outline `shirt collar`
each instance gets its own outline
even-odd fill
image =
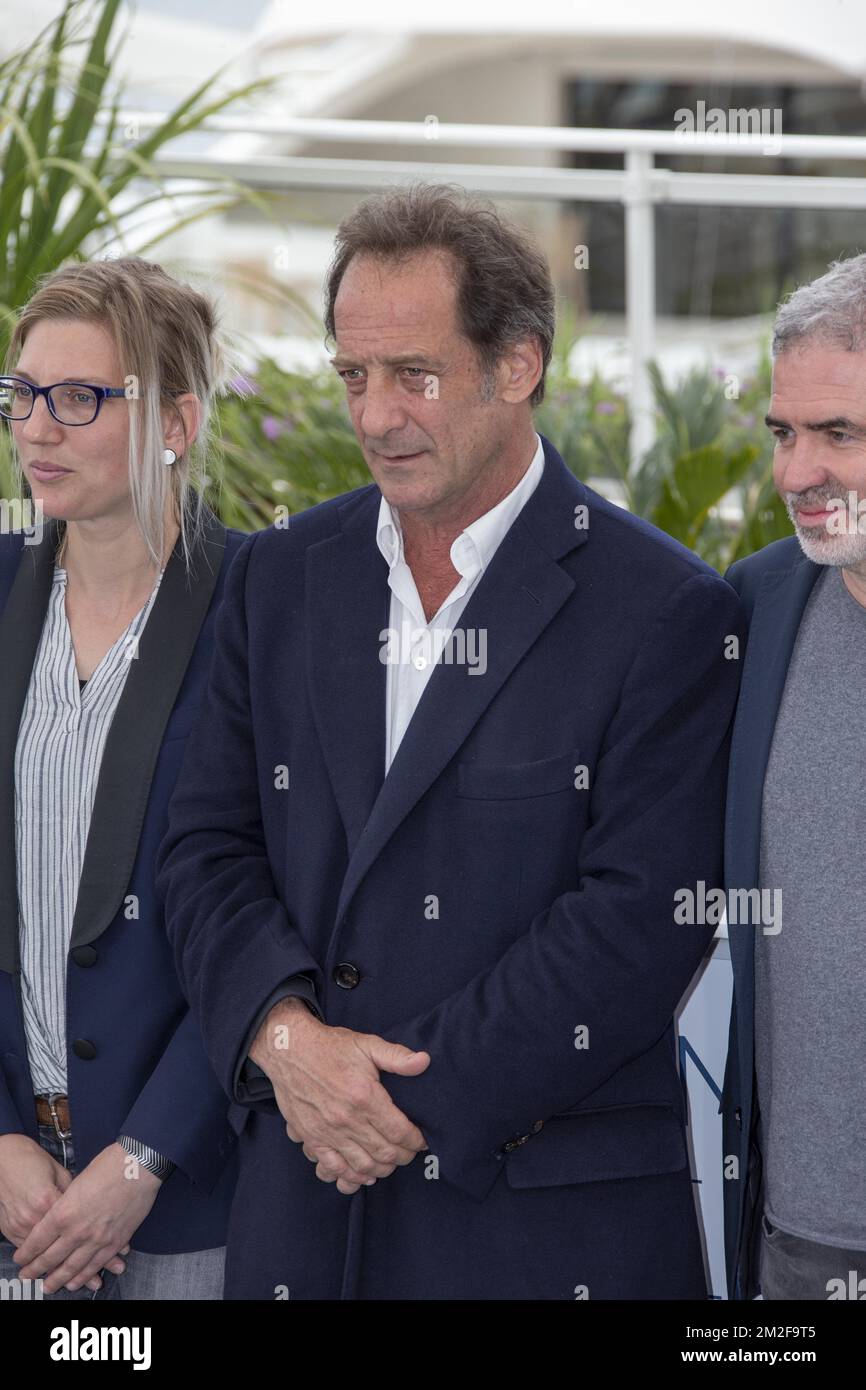
[[[500,543],[538,483],[544,468],[544,452],[540,437],[536,433],[537,447],[530,465],[515,487],[491,509],[468,525],[453,542],[450,555],[456,571],[464,577],[469,570],[486,568]],[[392,571],[403,559],[403,538],[398,514],[382,495],[379,509],[376,538],[378,547]]]

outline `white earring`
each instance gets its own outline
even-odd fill
[[[165,465],[169,466],[173,464],[177,461],[177,456],[174,450],[167,448],[164,451],[163,460]]]

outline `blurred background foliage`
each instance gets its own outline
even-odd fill
[[[653,371],[657,410],[657,439],[637,468],[631,468],[629,450],[630,420],[627,399],[596,374],[582,381],[570,376],[567,365],[574,340],[558,340],[548,375],[545,400],[535,413],[535,427],[553,443],[575,475],[670,533],[722,572],[732,561],[792,532],[788,517],[772,483],[772,437],[762,423],[770,395],[770,364],[765,358],[752,378],[741,381],[707,370],[694,370],[676,385],[667,386],[656,367]],[[343,384],[331,371],[303,374],[282,371],[273,361],[263,359],[249,375],[236,377],[218,412],[220,441],[212,472],[215,482],[209,500],[227,523],[248,530],[273,523],[279,506],[291,513],[371,481],[350,423]]]
[[[575,475],[668,532],[722,572],[732,561],[792,532],[788,517],[772,483],[772,438],[762,423],[769,399],[769,363],[763,362],[754,377],[739,384],[739,397],[728,397],[733,383],[714,372],[694,370],[676,385],[666,385],[657,369],[653,371],[657,409],[657,438],[638,468],[631,468],[628,444],[630,423],[627,399],[596,374],[581,382],[559,368],[569,354],[563,345],[551,365],[545,402],[536,410],[535,427],[553,443]],[[371,481],[350,422],[343,384],[333,372],[289,372],[265,357],[247,374],[235,376],[215,409],[216,446],[209,470],[208,502],[227,524],[248,531],[272,524],[282,507],[290,514]],[[0,496],[13,497],[8,429],[0,435]]]
[[[171,195],[153,169],[151,159],[164,143],[195,130],[208,115],[252,98],[269,85],[267,78],[229,91],[219,91],[219,72],[191,93],[145,137],[120,126],[123,90],[111,77],[124,38],[114,35],[123,0],[67,0],[60,13],[32,43],[0,64],[0,361],[18,311],[33,292],[38,278],[70,259],[115,252],[150,255],[160,239],[216,210],[250,200],[271,217],[268,200],[229,180],[217,180],[178,201],[176,220],[165,219],[155,236],[141,240],[142,213]],[[577,381],[568,369],[577,329],[564,314],[548,375],[546,399],[536,413],[536,427],[556,446],[574,473],[676,537],[719,569],[791,531],[771,478],[772,442],[761,421],[769,399],[769,363],[763,359],[753,377],[743,382],[706,370],[695,370],[677,384],[666,383],[656,367],[653,372],[658,425],[656,442],[635,468],[630,461],[628,399],[597,374]],[[282,507],[291,513],[371,481],[345,409],[344,386],[332,371],[290,372],[265,357],[246,374],[236,376],[217,406],[217,446],[209,467],[208,500],[227,524],[249,531],[272,523]],[[9,434],[6,424],[0,432],[0,497],[14,498]],[[260,294],[285,297],[287,313],[299,309],[279,283],[263,276]]]
[[[274,80],[265,78],[223,91],[221,70],[192,91],[146,135],[120,120],[125,88],[111,77],[126,37],[115,35],[124,0],[67,0],[59,14],[30,43],[0,63],[0,361],[4,360],[16,312],[33,292],[38,278],[69,260],[99,255],[108,249],[146,256],[165,237],[222,209],[250,201],[268,215],[268,199],[230,178],[222,177],[186,187],[178,197],[158,174],[151,161],[164,145],[199,129],[207,117],[265,93]],[[164,218],[152,237],[147,232],[148,209],[164,211],[166,198],[175,210],[174,218]],[[129,247],[128,234],[136,235],[135,249]]]
[[[771,364],[767,354],[761,357],[752,376],[742,379],[719,370],[695,368],[675,384],[666,383],[656,363],[650,365],[656,406],[656,440],[635,467],[631,462],[628,445],[631,422],[627,398],[596,375],[578,383],[567,372],[570,344],[558,344],[551,366],[545,403],[537,410],[536,425],[555,444],[574,473],[680,540],[722,572],[735,560],[793,532],[786,510],[772,482],[773,439],[762,421],[770,400]]]

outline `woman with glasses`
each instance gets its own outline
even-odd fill
[[[0,534],[0,1276],[43,1283],[21,1289],[23,1297],[221,1299],[226,1225],[235,1180],[234,1135],[226,1120],[228,1100],[216,1080],[177,980],[154,884],[154,864],[182,755],[205,688],[225,573],[244,535],[224,528],[203,502],[201,487],[211,405],[224,368],[213,308],[206,297],[145,260],[126,258],[63,267],[43,280],[17,320],[0,385],[0,409],[11,435],[21,498],[36,511],[32,529]]]

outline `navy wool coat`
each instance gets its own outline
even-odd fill
[[[230,1115],[239,1133],[240,1178],[229,1231],[227,1299],[444,1299],[705,1298],[707,1294],[685,1140],[683,1095],[675,1064],[672,1015],[712,936],[713,926],[674,924],[674,893],[698,880],[719,884],[729,728],[738,684],[738,661],[725,659],[725,638],[742,633],[739,600],[725,582],[685,548],[580,484],[546,439],[542,481],[501,543],[462,615],[460,628],[486,631],[486,670],[444,659],[434,671],[386,778],[384,774],[386,666],[380,658],[389,612],[388,569],[374,539],[381,493],[373,484],[250,537],[228,575],[209,688],[173,802],[158,867],[178,968],[215,1069],[236,1101]],[[427,1138],[428,1152],[350,1197],[318,1179],[301,1146],[290,1142],[272,1096],[256,1092],[245,1061],[251,1030],[266,1001],[299,973],[309,977],[323,1020],[430,1052],[428,1071],[412,1079],[381,1072],[382,1085]]]

